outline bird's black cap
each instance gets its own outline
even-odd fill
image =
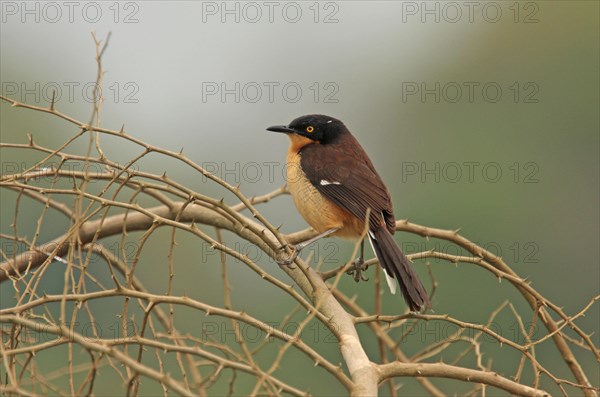
[[[322,143],[327,143],[333,141],[341,133],[347,130],[344,124],[339,120],[330,116],[318,114],[312,114],[299,117],[295,119],[288,125],[278,125],[267,128],[268,131],[290,134],[297,134]]]

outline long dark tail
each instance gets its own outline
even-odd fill
[[[387,275],[398,280],[402,294],[411,311],[420,311],[425,305],[431,308],[431,304],[425,290],[409,259],[404,255],[388,230],[383,227],[375,231],[369,231],[369,238],[376,255],[380,263]]]

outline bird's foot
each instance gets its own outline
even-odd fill
[[[299,250],[294,246],[292,246],[293,252],[291,255],[286,258],[282,259],[278,259],[275,261],[279,264],[277,265],[283,266],[292,267],[291,265],[293,264],[299,253]],[[284,246],[280,247],[280,250],[284,251],[286,247],[287,246]]]
[[[364,264],[364,260],[361,258],[357,258],[354,262],[354,269],[348,270],[346,274],[353,275],[354,279],[357,284],[360,280],[364,281],[368,281],[369,279],[365,276],[363,275],[363,271],[367,270],[367,268]]]

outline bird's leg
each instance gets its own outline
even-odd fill
[[[347,274],[355,276],[354,277],[355,282],[359,282],[361,280],[368,281],[368,278],[361,273],[367,268],[363,268],[364,260],[364,239],[362,239],[360,247],[360,254],[358,258],[354,262],[354,269],[348,270]]]
[[[305,241],[298,244],[293,247],[294,252],[289,258],[282,260],[277,260],[278,265],[283,265],[290,266],[294,261],[302,249],[311,244],[322,238],[326,237],[339,230],[338,228],[333,228],[328,230],[310,239]],[[281,248],[282,249],[286,248],[283,245]]]

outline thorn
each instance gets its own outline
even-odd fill
[[[280,231],[280,230],[283,225],[284,224],[280,224],[280,225],[274,228],[278,231]]]
[[[56,90],[54,89],[52,93],[52,98],[50,107],[50,111],[54,112],[55,108],[55,102],[56,94]]]
[[[184,154],[183,153],[184,148],[182,147],[179,152],[180,155]]]
[[[34,146],[33,137],[31,133],[29,133],[27,134],[29,145],[30,146]]]
[[[161,179],[167,179],[167,173],[168,172],[164,171],[161,177]]]
[[[119,134],[125,134],[124,130],[124,126],[126,125],[122,124],[122,126],[119,131]]]
[[[457,228],[459,229],[455,229],[453,232],[454,235],[458,235],[459,231],[460,233],[461,228]]]

